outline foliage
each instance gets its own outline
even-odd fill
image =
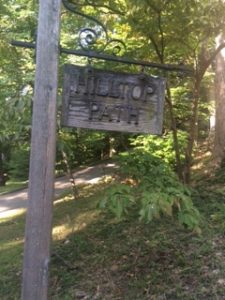
[[[194,71],[191,78],[186,78],[181,84],[179,76],[169,75],[165,75],[170,79],[167,87],[166,108],[166,116],[169,117],[173,133],[177,164],[177,169],[180,179],[186,182],[190,183],[190,176],[194,145],[197,138],[198,127],[204,117],[199,112],[199,105],[202,101],[201,94],[201,86],[203,78],[207,70],[211,65],[216,54],[215,47],[215,37],[224,30],[225,19],[223,13],[225,5],[224,1],[219,0],[215,1],[210,0],[198,1],[194,0],[187,3],[181,0],[171,1],[162,0],[158,1],[138,1],[134,0],[127,1],[129,9],[128,16],[128,21],[131,27],[131,31],[136,33],[142,43],[138,53],[141,57],[149,59],[157,60],[162,63],[175,63],[179,62],[191,65]],[[170,87],[177,88],[177,84],[182,85],[190,91],[191,98],[189,103],[185,103],[187,108],[179,103],[178,109],[175,102],[171,97]],[[184,124],[188,133],[188,144],[185,153],[185,165],[181,167],[180,160],[180,150],[177,144],[176,128],[183,128]],[[179,118],[183,115],[185,123]],[[168,126],[168,118],[164,124]],[[177,110],[182,107],[182,113]],[[201,136],[205,136],[204,132],[201,132]],[[139,17],[142,11],[142,18]],[[204,126],[204,131],[208,129]],[[148,48],[144,47],[147,43]]]
[[[182,82],[180,86],[171,87],[171,93],[174,111],[175,117],[176,115],[176,120],[177,128],[180,130],[186,131],[188,128],[189,122],[191,115],[191,109],[192,97],[193,97],[191,88],[190,87],[186,81],[186,83]],[[182,151],[184,149],[181,149],[181,153]]]
[[[101,151],[103,147],[104,143],[104,133],[98,132],[93,132],[89,130],[79,129],[64,129],[59,131],[58,135],[57,150],[58,148],[57,157],[57,169],[63,169],[62,152],[65,152],[72,168],[76,166],[92,162],[95,160],[101,160]]]
[[[75,167],[86,164],[94,163],[103,159],[108,159],[110,156],[111,147],[114,151],[118,151],[114,149],[120,146],[120,143],[118,139],[114,140],[109,134],[105,132],[95,131],[84,129],[68,129],[64,128],[59,130],[58,134],[57,149],[57,162],[56,167],[57,171],[65,171],[65,163],[64,159],[66,154],[68,163],[69,163],[71,170]]]
[[[129,214],[134,208],[138,211],[139,219],[147,223],[151,222],[154,218],[158,218],[162,216],[170,216],[174,215],[178,218],[179,222],[186,226],[190,229],[199,231],[200,214],[194,206],[192,202],[190,189],[180,183],[174,173],[169,166],[156,156],[143,149],[136,149],[131,152],[123,153],[120,157],[120,170],[124,177],[123,183],[115,184],[107,194],[105,199],[100,202],[100,207],[109,209],[112,212],[119,218],[121,218]]]
[[[0,156],[3,157],[3,163],[0,167],[0,174],[6,172],[11,159],[11,154],[17,147],[25,148],[30,136],[31,120],[31,110],[32,102],[31,97],[33,88],[34,55],[30,50],[20,49],[10,46],[10,41],[17,38],[24,40],[32,39],[31,33],[34,29],[36,24],[36,12],[37,4],[33,1],[20,0],[16,1],[5,2],[1,1],[0,6],[0,15],[1,19],[0,24],[1,29],[0,32],[0,91],[0,117],[1,121],[0,140]],[[21,168],[20,164],[14,164],[13,169],[16,167]],[[18,172],[22,172],[19,168]],[[20,158],[18,156],[16,160]]]
[[[204,57],[209,56],[214,46],[214,38],[220,30],[224,28],[225,21],[223,12],[224,4],[222,0],[208,0],[200,1],[192,0],[185,4],[183,0],[169,1],[165,0],[155,1],[120,0],[114,1],[108,0],[88,1],[84,0],[76,1],[71,1],[79,11],[97,18],[109,29],[109,37],[115,39],[123,39],[127,45],[126,56],[151,61],[158,61],[162,63],[182,63],[189,64],[196,68],[204,61],[199,58],[202,52],[206,52]],[[9,45],[11,39],[34,41],[36,36],[38,2],[24,0],[14,1],[9,4],[4,2],[0,3],[1,27],[0,57],[1,63],[0,87],[1,91],[0,100],[0,116],[2,128],[0,136],[0,143],[4,144],[2,149],[11,148],[11,141],[28,142],[30,137],[31,111],[31,95],[33,91],[34,63],[35,56],[32,50],[16,48]],[[183,161],[184,150],[183,136],[184,131],[189,132],[193,101],[193,79],[175,74],[166,74],[157,70],[143,70],[149,74],[162,75],[170,80],[173,109],[177,128],[183,131],[178,138],[181,147],[180,151]],[[74,164],[79,164],[94,159],[98,159],[101,151],[103,153],[108,146],[106,141],[109,133],[97,133],[78,129],[70,138],[63,138],[68,145],[71,162],[75,160]],[[96,26],[93,22],[85,18],[73,14],[63,9],[61,18],[62,22],[61,46],[68,48],[74,48],[78,43],[78,32],[80,28]],[[74,63],[82,65],[90,63],[95,67],[125,71],[139,72],[138,67],[93,60],[89,61],[85,58],[73,56],[62,56],[60,60],[60,89],[62,73],[61,66],[65,63]],[[207,119],[209,115],[206,99],[208,97],[200,97],[205,107],[200,112],[198,120],[201,136],[207,136]],[[166,103],[164,125],[164,131],[168,134],[173,128],[174,124],[171,125],[170,115]],[[122,135],[113,135],[114,145],[121,145]],[[59,148],[57,155],[58,162],[57,167],[62,168],[62,159]],[[168,146],[171,150],[171,157],[167,156],[170,164],[174,162],[172,152],[176,147]],[[78,145],[73,145],[73,138],[78,141]],[[8,151],[3,150],[5,158]],[[206,84],[212,85],[212,81]],[[9,155],[7,161],[11,159]]]
[[[124,215],[128,214],[128,209],[133,205],[135,204],[135,200],[133,195],[132,195],[130,186],[123,184],[117,184],[116,186],[107,191],[107,197],[103,198],[101,202],[99,203],[99,207],[102,209],[108,208],[110,212],[112,212],[118,219],[122,219]]]
[[[161,159],[167,164],[169,164],[173,169],[176,164],[175,154],[174,149],[173,137],[171,132],[170,132],[166,134],[165,134],[161,137],[156,136],[146,135],[145,136],[141,135],[133,139],[131,145],[135,146],[135,149],[137,149],[141,151],[148,152]],[[179,142],[179,147],[181,151],[181,157],[183,164],[184,162],[184,154],[187,142],[187,133],[184,131],[179,130],[178,132]]]
[[[9,175],[15,179],[26,180],[28,179],[29,169],[29,164],[30,146],[27,144],[21,144],[19,148],[14,148],[11,154],[11,157],[9,165]]]

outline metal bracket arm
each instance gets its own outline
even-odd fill
[[[166,64],[162,64],[137,60],[132,59],[125,57],[120,57],[112,55],[98,53],[94,51],[74,50],[64,48],[60,47],[60,53],[63,54],[73,55],[86,57],[91,58],[101,59],[101,60],[117,62],[125,64],[142,66],[145,67],[161,69],[165,71],[183,72],[187,74],[188,75],[192,75],[194,71],[190,68],[186,66],[180,65]],[[12,46],[34,49],[36,48],[36,44],[34,43],[18,41],[13,40],[11,43]]]

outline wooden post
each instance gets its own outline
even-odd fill
[[[38,31],[36,61],[37,63],[35,81],[33,114],[32,127],[31,152],[29,182],[29,194],[28,208],[26,220],[24,260],[23,271],[23,278],[22,299],[27,300],[43,300],[47,299],[48,287],[48,275],[50,256],[50,251],[52,224],[52,206],[54,194],[54,177],[56,126],[56,109],[58,70],[60,19],[61,0],[39,0],[39,10]]]

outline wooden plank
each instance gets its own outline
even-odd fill
[[[120,131],[140,133],[162,134],[163,110],[164,100],[165,80],[161,78],[142,75],[144,74],[132,74],[109,72],[77,66],[70,65],[66,65],[64,71],[63,96],[63,105],[62,122],[63,126],[95,129],[115,131]]]
[[[43,300],[47,299],[48,287],[48,275],[50,256],[50,251],[52,219],[52,207],[54,192],[54,177],[56,126],[56,110],[58,65],[60,14],[61,4],[61,0],[39,0],[39,7],[38,33],[37,46],[37,63],[35,79],[34,102],[33,110],[32,129],[31,151],[29,180],[28,209],[26,219],[25,244],[23,270],[23,278],[22,299],[27,300]]]

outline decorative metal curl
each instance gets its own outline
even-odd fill
[[[115,56],[119,55],[123,51],[121,50],[126,50],[126,46],[124,42],[122,40],[109,38],[108,32],[106,27],[105,26],[105,25],[95,18],[91,16],[85,14],[77,10],[77,8],[75,4],[68,2],[68,0],[62,0],[62,2],[65,8],[70,11],[95,23],[96,25],[92,28],[83,28],[79,31],[78,40],[79,46],[85,51],[95,50],[98,53],[103,53],[107,48],[111,50],[111,53]]]
[[[110,39],[107,44],[106,43],[105,49],[112,46],[114,44],[116,44],[112,47],[112,51],[111,51],[114,56],[116,56],[120,54],[124,50],[126,50],[126,46],[124,42],[122,40],[116,39]]]
[[[101,42],[108,38],[100,28],[98,30],[95,26],[95,28],[84,28],[79,31],[79,37],[78,35],[79,40],[80,41],[78,41],[81,48],[86,51],[95,49],[97,44],[100,46],[101,44],[101,50],[97,50],[100,52],[102,51],[102,46],[104,49],[104,44]]]

